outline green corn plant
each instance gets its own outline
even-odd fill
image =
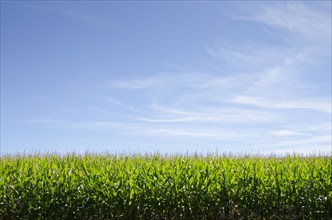
[[[237,219],[243,217],[250,219],[329,219],[332,215],[332,161],[330,156],[301,157],[294,155],[286,157],[236,157],[229,155],[176,155],[172,156],[154,155],[101,155],[93,154],[79,155],[72,154],[63,156],[57,155],[45,155],[9,156],[1,158],[0,165],[0,219],[160,219]]]

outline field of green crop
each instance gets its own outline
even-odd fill
[[[326,156],[302,157],[298,156],[276,157],[239,157],[210,155],[206,156],[188,156],[135,155],[129,156],[99,155],[87,154],[83,156],[73,154],[65,156],[53,155],[40,156],[36,155],[26,156],[2,156],[0,163],[0,219],[331,219],[332,213],[332,157]]]

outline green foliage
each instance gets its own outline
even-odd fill
[[[89,154],[82,156],[73,154],[61,157],[57,155],[35,156],[2,157],[0,163],[0,219],[300,219],[330,219],[332,215],[332,159],[326,156],[306,157],[290,156],[281,158],[275,157],[243,157],[239,158],[228,156],[173,156],[147,155],[143,156],[135,155],[130,156],[94,155]]]

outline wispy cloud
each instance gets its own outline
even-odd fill
[[[117,105],[124,108],[128,109],[132,111],[137,111],[132,106],[125,104],[119,100],[117,99],[111,98],[113,97],[109,97],[102,100],[104,100],[104,101],[112,104]]]
[[[312,2],[273,2],[275,3],[258,4],[251,6],[251,14],[246,16],[238,16],[237,18],[239,19],[262,23],[276,29],[280,29],[281,31],[285,31],[289,34],[291,34],[294,39],[304,38],[310,41],[317,38],[326,42],[330,42],[331,36],[331,2],[327,3],[323,5]],[[311,5],[311,8],[307,5]],[[298,37],[294,36],[298,34]]]
[[[175,137],[186,137],[196,139],[205,138],[203,139],[224,140],[237,140],[240,138],[247,138],[252,137],[252,134],[248,133],[247,134],[233,131],[229,131],[214,129],[198,129],[188,128],[184,129],[174,128],[167,128],[169,129],[162,128],[164,129],[152,129],[140,130],[132,132],[133,134],[137,134],[151,136]]]
[[[260,97],[241,96],[237,96],[232,100],[236,103],[242,104],[251,105],[258,107],[273,109],[304,109],[315,110],[331,114],[332,111],[330,102],[304,102],[299,101],[285,102],[275,102],[268,100],[266,100]]]
[[[252,45],[228,42],[223,44],[212,47],[210,46],[206,49],[208,54],[217,59],[221,61],[227,62],[231,64],[236,65],[248,67],[249,65],[253,68],[256,67],[260,68],[263,66],[279,65],[283,63],[286,58],[292,56],[293,51],[286,47],[277,47],[270,45],[270,46],[262,44],[256,43]]]
[[[300,132],[289,130],[278,130],[276,131],[272,131],[271,134],[273,135],[285,137],[294,136],[314,136],[311,134]]]
[[[235,107],[228,107],[224,104],[220,103],[220,105],[207,107],[202,107],[198,109],[191,110],[185,109],[162,107],[158,105],[152,105],[153,109],[157,110],[157,115],[165,115],[180,116],[185,117],[185,121],[190,122],[198,122],[214,124],[215,123],[238,124],[263,123],[270,123],[277,120],[278,116],[274,114],[269,113],[265,111],[255,110],[242,109]],[[180,107],[184,108],[183,106]]]
[[[64,120],[59,120],[47,118],[40,118],[38,119],[32,119],[23,121],[23,123],[45,123],[60,124],[66,123],[66,121]]]
[[[105,83],[107,87],[111,88],[126,89],[131,90],[142,89],[159,86],[165,83],[166,80],[167,82],[167,77],[155,78],[157,77],[149,77],[149,78],[134,80],[124,80],[110,81]]]

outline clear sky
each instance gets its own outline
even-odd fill
[[[142,152],[180,153],[191,152],[225,152],[286,153],[331,152],[331,1],[272,1],[268,2],[258,1],[183,2],[165,1],[147,2],[73,1],[1,1],[1,153],[58,152]]]

